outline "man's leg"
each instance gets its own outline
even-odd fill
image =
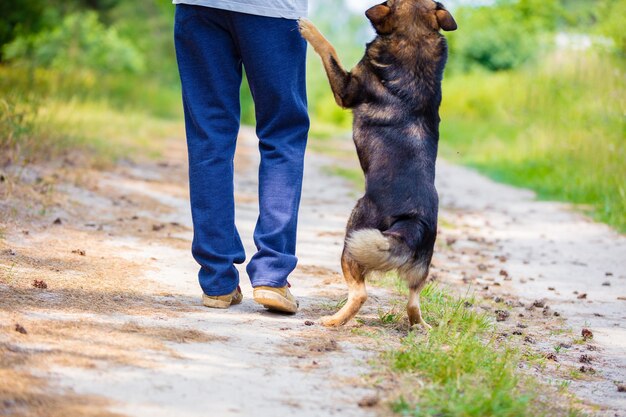
[[[297,260],[295,256],[297,220],[301,193],[304,155],[309,125],[306,101],[305,71],[306,43],[299,33],[297,21],[293,20],[238,14],[233,15],[236,36],[254,100],[261,157],[259,176],[259,197],[260,213],[253,237],[258,250],[251,260],[247,268],[253,287],[263,286],[276,287],[285,286],[289,275],[296,266]]]
[[[200,265],[199,280],[204,294],[212,296],[223,295],[234,291],[239,282],[238,272],[232,263],[242,263],[245,259],[245,253],[234,222],[233,160],[240,119],[239,91],[242,77],[240,56],[229,31],[227,12],[198,6],[176,5],[175,44],[182,86],[189,159],[190,194],[194,233],[192,248],[193,256]]]

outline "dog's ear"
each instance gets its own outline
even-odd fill
[[[436,19],[439,26],[442,30],[447,31],[453,31],[457,29],[457,24],[451,14],[445,8],[441,3],[438,2],[436,3],[437,7],[435,13]]]
[[[378,33],[383,34],[390,33],[392,30],[392,26],[389,17],[391,10],[387,5],[383,3],[372,7],[365,12],[366,16],[371,22],[375,29]]]

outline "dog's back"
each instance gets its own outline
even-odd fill
[[[376,30],[377,38],[367,46],[365,56],[351,72],[344,71],[334,49],[309,21],[301,21],[301,32],[322,58],[336,101],[340,106],[352,109],[354,114],[353,136],[360,162],[366,178],[366,193],[356,204],[348,223],[341,265],[350,291],[347,303],[334,315],[321,320],[326,325],[341,325],[354,316],[367,297],[364,282],[365,275],[372,270],[386,271],[395,269],[408,282],[410,290],[408,313],[411,325],[418,323],[429,328],[422,318],[419,303],[419,293],[426,281],[437,231],[438,198],[434,183],[439,131],[439,108],[441,100],[441,79],[447,56],[446,42],[439,30],[456,30],[456,24],[448,11],[439,3],[429,0],[390,0],[367,10],[366,14]]]

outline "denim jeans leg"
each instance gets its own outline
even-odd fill
[[[175,45],[182,87],[189,161],[190,200],[194,231],[192,254],[200,265],[199,280],[202,289],[206,295],[222,295],[233,291],[239,283],[238,272],[234,265],[245,261],[245,252],[234,222],[233,160],[240,119],[239,91],[242,77],[242,62],[227,23],[228,12],[203,7],[178,4],[176,8],[175,27]]]
[[[261,159],[259,174],[259,204],[260,212],[254,232],[254,240],[258,251],[251,259],[246,269],[254,287],[264,285],[275,287],[285,286],[288,275],[296,268],[297,259],[295,255],[298,212],[301,194],[304,158],[309,126],[306,97],[305,73],[306,53],[306,42],[302,39],[295,20],[236,14],[233,19],[237,41],[254,100]]]

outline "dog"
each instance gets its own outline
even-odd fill
[[[375,29],[376,38],[366,46],[365,56],[349,73],[343,68],[334,48],[311,22],[305,19],[299,21],[300,32],[321,58],[337,105],[353,111],[353,138],[366,182],[366,193],[356,204],[349,218],[341,261],[342,270],[349,290],[347,303],[333,316],[322,317],[321,321],[324,326],[341,326],[353,318],[367,299],[365,279],[369,272],[395,270],[408,284],[410,292],[407,308],[409,323],[430,329],[421,314],[419,295],[426,283],[437,233],[438,196],[434,183],[440,119],[438,112],[442,97],[441,82],[447,58],[447,43],[439,30],[450,31],[458,29],[455,20],[442,4],[431,0],[389,0],[367,10],[365,14]]]

